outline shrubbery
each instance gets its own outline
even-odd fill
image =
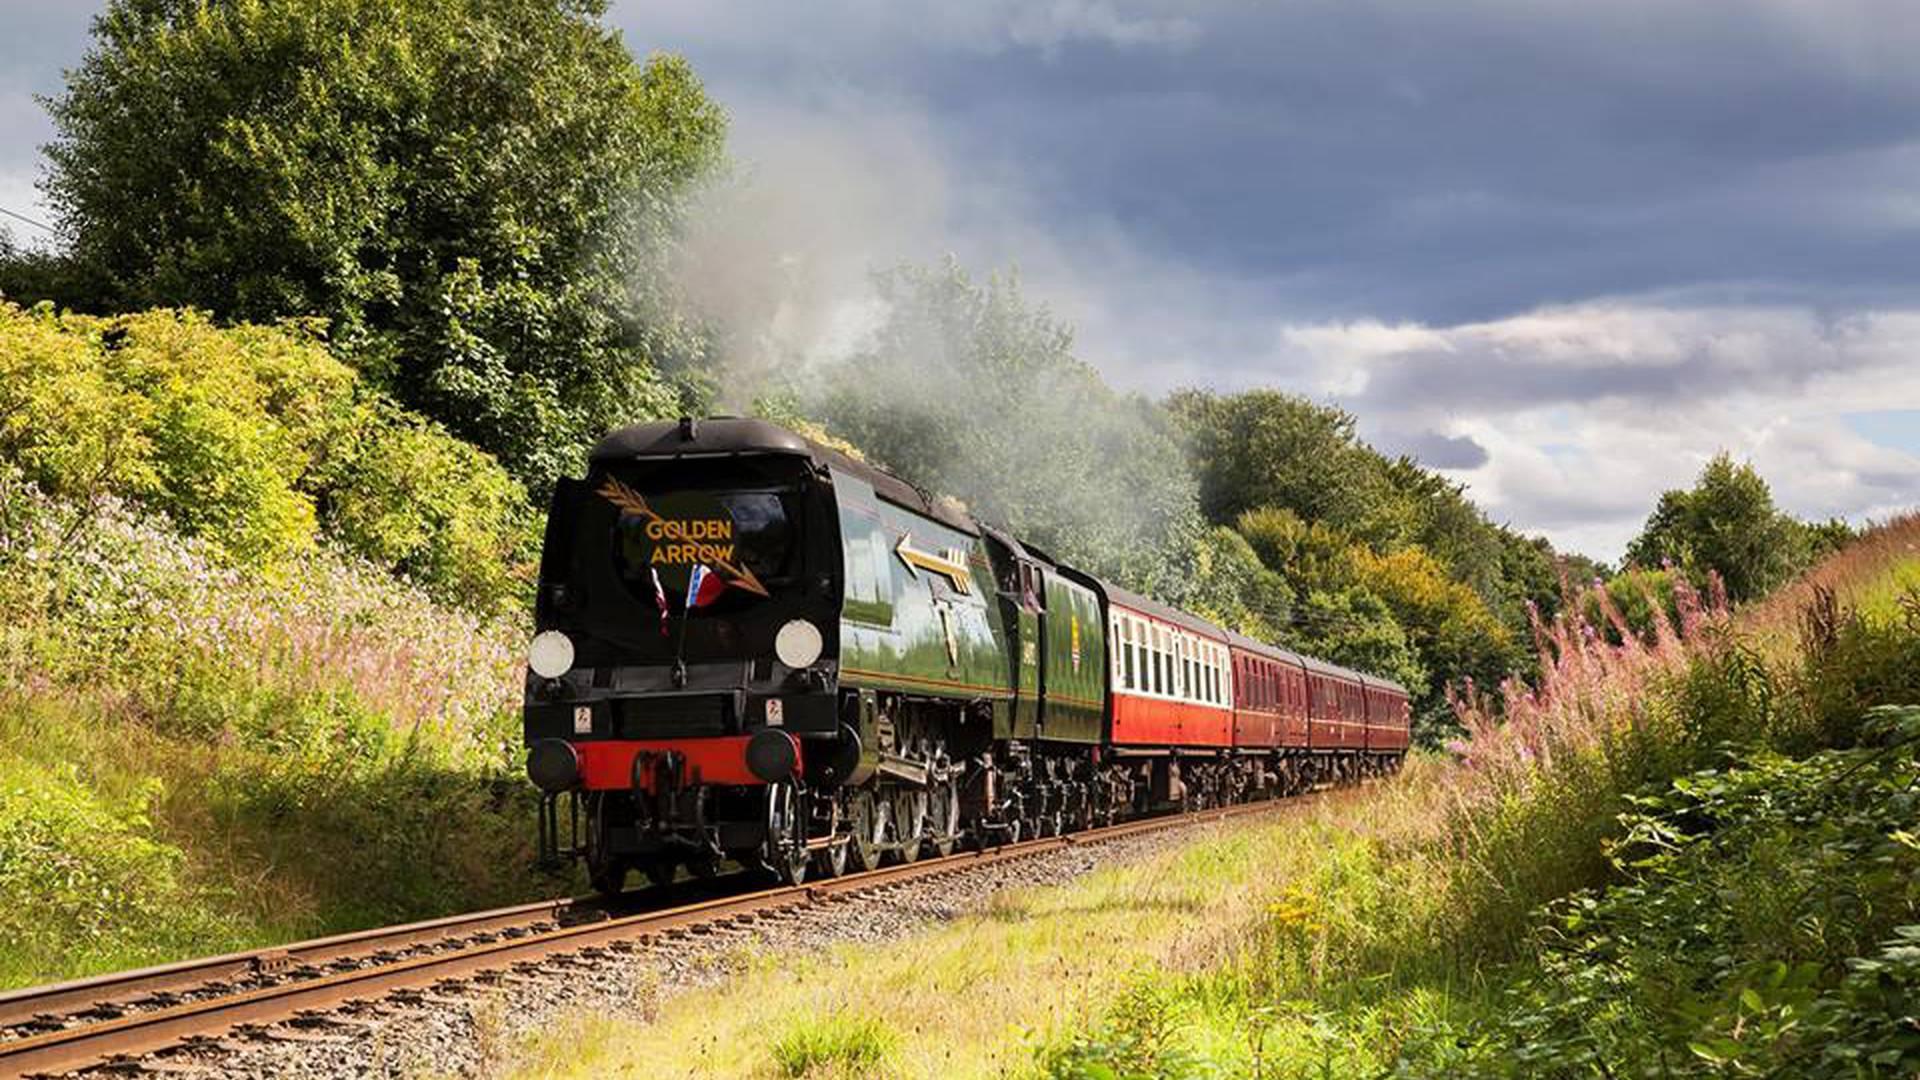
[[[110,495],[83,506],[16,482],[9,494],[0,562],[0,823],[0,983],[43,980],[530,898],[562,887],[531,872],[532,793],[519,774],[516,717],[521,637],[517,623],[438,604],[379,568],[323,545],[266,567],[241,562],[212,540],[180,537],[167,520],[139,514]]]
[[[415,579],[445,600],[485,610],[518,603],[536,535],[522,490],[490,458],[367,390],[310,330],[300,325],[218,327],[200,313],[162,311],[105,319],[0,304],[0,499],[23,480],[80,507],[109,494],[166,514],[183,535],[204,539],[237,563],[262,566],[312,552],[323,535],[381,566]],[[9,523],[0,515],[0,543]]]
[[[0,293],[99,313],[192,306],[229,321],[321,317],[344,352],[379,389],[499,458],[533,491],[568,469],[604,429],[626,420],[672,414],[680,398],[654,365],[701,355],[706,344],[699,324],[679,309],[669,265],[684,191],[720,161],[726,121],[685,60],[664,54],[638,60],[593,0],[260,0],[248,4],[110,0],[93,22],[93,40],[47,105],[55,129],[44,186],[67,244],[57,258],[0,259]]]
[[[1644,633],[1599,589],[1539,627],[1539,681],[1502,687],[1497,704],[1473,690],[1456,701],[1469,738],[1454,745],[1455,762],[1414,761],[1398,783],[1352,805],[1351,819],[1302,834],[1312,870],[1273,885],[1272,905],[1217,971],[1143,977],[1141,993],[1162,1003],[1151,1025],[1123,1001],[1094,1032],[1041,1048],[1042,1061],[1055,1077],[1372,1075],[1413,1077],[1910,1076],[1920,1064],[1920,1035],[1905,1020],[1920,1002],[1920,844],[1910,835],[1920,787],[1920,711],[1896,706],[1920,701],[1920,589],[1883,601],[1888,582],[1911,579],[1920,518],[1875,529],[1778,604],[1735,612],[1673,575],[1670,604],[1647,604]]]
[[[1907,1076],[1920,1064],[1920,1033],[1909,1020],[1920,999],[1920,844],[1910,832],[1920,807],[1919,709],[1883,709],[1870,720],[1867,748],[1824,752],[1799,760],[1761,752],[1678,779],[1668,791],[1634,798],[1610,860],[1621,883],[1556,902],[1534,938],[1540,945],[1538,968],[1511,986],[1470,1062],[1453,1062],[1452,1075],[1535,1076],[1714,1074],[1813,1077]]]

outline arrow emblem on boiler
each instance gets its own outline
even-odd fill
[[[896,553],[916,578],[920,569],[946,577],[952,584],[956,591],[963,594],[970,593],[972,578],[964,551],[953,547],[938,555],[913,548],[911,534],[904,534],[895,549]]]

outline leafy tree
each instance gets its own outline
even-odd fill
[[[1117,393],[1073,353],[1072,332],[1044,308],[1028,303],[1011,273],[976,282],[954,262],[931,268],[904,267],[879,275],[877,285],[887,318],[857,354],[792,388],[827,427],[912,483],[959,498],[986,520],[1002,523],[1051,554],[1176,603],[1183,601],[1203,535],[1195,508],[1195,486],[1163,412],[1143,398]]]
[[[1628,546],[1627,561],[1647,568],[1672,564],[1700,581],[1711,571],[1724,581],[1729,597],[1737,602],[1763,596],[1805,564],[1810,550],[1804,527],[1776,508],[1768,485],[1750,465],[1736,462],[1723,452],[1707,463],[1691,490],[1669,490],[1662,495],[1639,536]]]
[[[1415,698],[1415,734],[1424,743],[1433,741],[1434,704],[1438,700],[1429,691],[1435,673],[1426,665],[1387,602],[1362,586],[1339,589],[1315,589],[1304,594],[1297,606],[1294,629],[1288,638],[1289,645],[1338,664],[1391,679],[1410,689]]]
[[[1190,609],[1221,624],[1265,641],[1283,642],[1291,638],[1294,615],[1294,593],[1284,577],[1268,568],[1243,535],[1227,527],[1207,528],[1196,545],[1191,585],[1182,601]]]
[[[154,305],[198,307],[235,321],[318,315],[330,320],[332,339],[396,397],[493,453],[531,485],[570,467],[584,442],[624,419],[671,412],[679,403],[653,365],[702,348],[697,330],[675,315],[664,264],[681,190],[719,161],[725,121],[684,60],[659,55],[640,65],[601,20],[604,0],[112,0],[94,25],[95,45],[49,105],[57,130],[45,187],[71,243],[70,304],[112,311]]]
[[[1321,523],[1307,523],[1291,510],[1278,507],[1264,507],[1241,514],[1234,525],[1265,565],[1280,573],[1297,589],[1343,589],[1358,583],[1354,565],[1355,543],[1352,537],[1337,529]]]
[[[1177,420],[1198,479],[1202,512],[1214,523],[1229,523],[1248,510],[1269,506],[1286,508],[1308,522],[1322,522],[1370,540],[1399,539],[1407,529],[1406,514],[1387,475],[1383,458],[1357,441],[1354,416],[1336,408],[1314,404],[1299,396],[1265,389],[1225,396],[1195,389],[1173,393],[1166,405]]]
[[[1657,615],[1664,615],[1669,626],[1679,626],[1679,614],[1675,592],[1677,571],[1630,567],[1605,581],[1604,594],[1611,613],[1602,605],[1598,589],[1585,593],[1582,603],[1582,616],[1589,625],[1615,642],[1622,640],[1622,629],[1615,621],[1615,615],[1625,623],[1626,632],[1643,641],[1650,640],[1657,627]]]
[[[1386,604],[1425,666],[1451,682],[1470,675],[1482,685],[1495,685],[1522,662],[1514,636],[1472,589],[1450,578],[1437,559],[1416,546],[1381,556],[1361,547],[1355,551],[1354,562],[1360,584]]]

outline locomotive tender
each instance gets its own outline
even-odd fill
[[[964,842],[996,842],[1077,829],[1157,810],[1217,805],[1395,769],[1408,748],[1408,697],[1403,687],[1245,637],[1072,568],[867,464],[759,419],[723,418],[640,424],[611,433],[594,448],[585,480],[561,480],[553,499],[541,564],[523,713],[530,779],[543,791],[542,853],[583,856],[595,887],[617,892],[635,868],[654,881],[710,872],[725,858],[765,867],[787,882],[949,852]]]

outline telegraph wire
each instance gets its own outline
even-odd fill
[[[32,218],[4,207],[0,207],[0,214],[40,229],[50,234],[58,234],[54,227]]]

